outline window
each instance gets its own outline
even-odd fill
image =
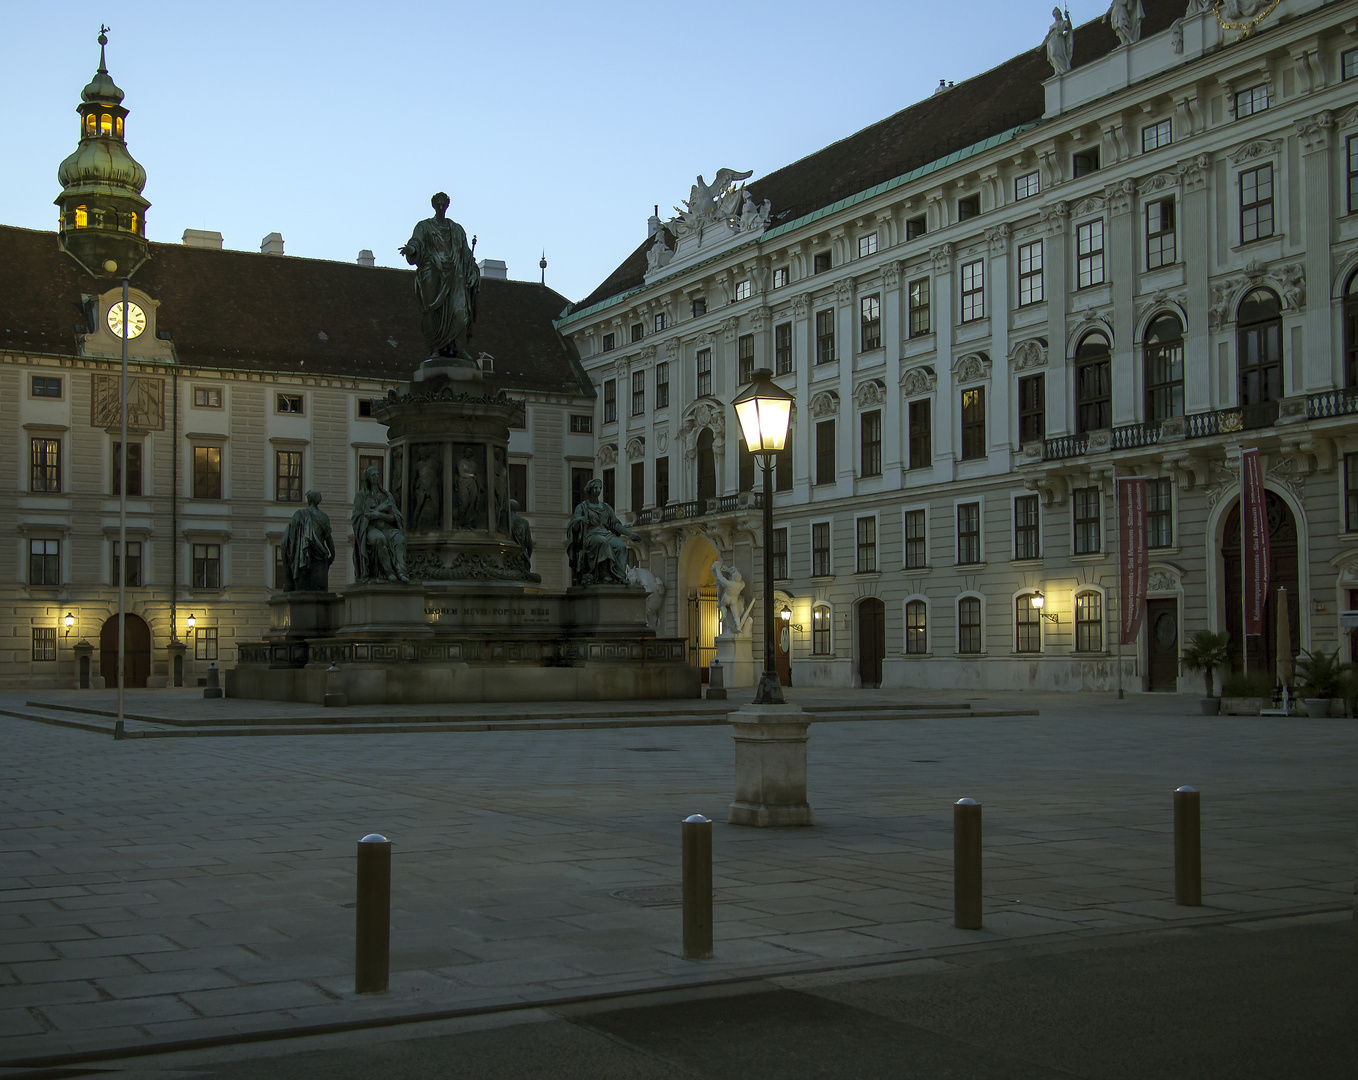
[[[192,549],[192,587],[202,589],[217,589],[221,587],[221,547],[217,544],[193,544]]]
[[[1345,297],[1343,321],[1344,330],[1345,387],[1351,390],[1358,389],[1358,272],[1349,279]]]
[[[860,350],[865,352],[881,348],[881,308],[879,296],[874,295],[860,298]]]
[[[666,327],[666,314],[662,312],[654,315],[653,323],[654,331],[657,332],[663,331]]]
[[[1236,119],[1242,119],[1267,109],[1270,105],[1267,84],[1260,84],[1247,89],[1237,92],[1234,97]]]
[[[985,313],[984,296],[984,267],[982,259],[961,266],[961,323],[972,321],[983,318]]]
[[[981,563],[980,503],[973,502],[957,504],[957,563],[962,566]]]
[[[602,351],[606,352],[613,350],[616,346],[616,337],[615,333],[608,333],[603,336],[602,343]]]
[[[863,574],[877,572],[876,548],[876,517],[863,517],[856,520],[856,573]]]
[[[1085,592],[1077,595],[1075,602],[1076,650],[1082,652],[1098,652],[1103,650],[1102,602],[1100,594],[1096,592]]]
[[[930,333],[930,278],[922,278],[909,282],[907,298],[908,314],[908,335],[912,338]]]
[[[958,604],[958,652],[966,654],[979,654],[982,650],[981,603],[977,597],[963,597]]]
[[[1014,183],[1014,197],[1016,201],[1035,196],[1040,193],[1040,180],[1039,173],[1035,171],[1015,178]]]
[[[775,339],[775,373],[780,375],[793,372],[792,323],[782,323],[776,325],[774,329]]]
[[[603,493],[602,491],[603,502],[612,507],[616,507],[616,470],[612,468],[605,468],[602,473]]]
[[[1358,213],[1358,136],[1353,136],[1346,139],[1347,155],[1347,209],[1349,213]]]
[[[381,454],[364,454],[360,453],[358,457],[358,472],[357,477],[360,482],[369,468],[377,468],[379,485],[385,485],[385,456]]]
[[[1155,423],[1184,414],[1184,348],[1182,324],[1175,315],[1161,315],[1153,321],[1147,331],[1144,346],[1145,354],[1146,422]]]
[[[831,257],[829,252],[820,252],[813,255],[813,273],[816,274],[827,272],[831,269]]]
[[[1273,200],[1273,175],[1271,163],[1254,169],[1242,171],[1240,175],[1240,199],[1241,243],[1247,243],[1274,235]]]
[[[1016,626],[1016,635],[1015,650],[1021,653],[1036,653],[1041,651],[1041,611],[1032,604],[1033,594],[1023,594],[1016,598],[1015,604]]]
[[[32,646],[31,659],[35,662],[56,661],[57,638],[55,627],[33,627],[32,632]]]
[[[222,468],[221,447],[194,446],[193,451],[193,497],[197,499],[222,499]]]
[[[1038,500],[1037,495],[1017,497],[1014,501],[1014,560],[1035,559],[1040,557],[1039,537]]]
[[[815,427],[816,435],[816,484],[834,484],[836,477],[836,466],[835,421],[831,419],[817,422]]]
[[[62,379],[58,377],[35,376],[31,377],[31,397],[62,398]]]
[[[737,284],[735,290],[735,300],[739,301],[747,299],[752,295],[752,285],[751,281],[747,279]]]
[[[1077,260],[1078,288],[1082,289],[1103,283],[1105,279],[1104,252],[1104,229],[1102,219],[1096,219],[1077,226]]]
[[[657,363],[655,371],[656,388],[655,397],[655,405],[657,409],[669,407],[669,363],[663,361]]]
[[[580,504],[585,499],[585,487],[593,477],[593,468],[571,467],[571,497],[570,510]]]
[[[61,440],[57,438],[32,438],[30,442],[31,454],[31,468],[30,491],[36,493],[57,493],[61,491]]]
[[[1043,373],[1019,378],[1018,386],[1019,410],[1019,432],[1020,446],[1029,442],[1042,441],[1045,437],[1045,379]]]
[[[710,349],[699,349],[696,355],[697,381],[697,392],[698,396],[712,395],[712,358]]]
[[[360,398],[357,403],[358,415],[361,418],[371,418],[373,414],[373,399],[369,398]]]
[[[740,336],[737,341],[738,367],[738,382],[743,385],[750,382],[753,376],[754,366],[754,334]]]
[[[1237,312],[1238,336],[1239,400],[1242,407],[1275,402],[1282,396],[1283,358],[1281,340],[1281,306],[1275,293],[1267,289],[1257,289],[1246,295]]]
[[[609,379],[604,381],[603,412],[603,424],[617,422],[617,402],[616,379]]]
[[[957,220],[961,222],[977,217],[980,213],[980,199],[976,194],[957,199]]]
[[[214,661],[218,659],[218,631],[216,627],[195,627],[195,660]]]
[[[1095,554],[1101,552],[1101,492],[1097,487],[1075,489],[1072,495],[1074,530],[1074,554]]]
[[[639,322],[631,325],[630,330],[630,342],[635,343],[644,340],[644,324]]]
[[[509,498],[516,504],[519,511],[525,511],[529,510],[528,489],[528,464],[521,462],[508,464]]]
[[[879,409],[860,414],[860,477],[880,476],[882,472],[882,417]]]
[[[1100,169],[1100,158],[1097,148],[1074,154],[1072,159],[1073,175],[1075,179],[1092,173]]]
[[[645,371],[634,371],[631,376],[631,404],[630,415],[635,416],[643,415],[645,411]]]
[[[793,484],[793,475],[792,452],[790,442],[787,442],[782,451],[777,452],[774,456],[774,477],[775,491],[779,492],[792,490]]]
[[[1167,118],[1142,128],[1141,134],[1142,148],[1143,154],[1172,144],[1172,121]]]
[[[824,604],[813,607],[812,614],[812,650],[814,655],[830,655],[832,643],[831,633],[832,629],[831,609]]]
[[[922,215],[914,218],[907,219],[905,223],[906,240],[909,241],[925,235],[927,231],[927,221],[925,216]]]
[[[655,505],[661,507],[667,505],[669,498],[669,481],[668,456],[657,458],[655,462]]]
[[[811,575],[821,577],[831,576],[831,535],[829,522],[813,523],[811,531],[812,552]]]
[[[699,318],[705,316],[707,312],[707,303],[705,297],[697,297],[692,300],[691,306],[693,319]]]
[[[291,414],[302,415],[304,411],[304,400],[302,395],[279,393],[277,397],[276,412],[282,414]]]
[[[1076,372],[1077,433],[1111,428],[1111,350],[1107,339],[1102,333],[1092,333],[1082,339],[1076,351]]]
[[[745,492],[754,491],[755,461],[754,455],[749,451],[746,441],[743,436],[739,439],[738,450],[738,491]]]
[[[834,309],[830,308],[816,313],[816,364],[822,364],[829,363],[835,359],[835,342]]]
[[[904,562],[906,569],[924,569],[927,565],[927,512],[922,509],[906,511],[904,516],[905,554]]]
[[[143,584],[142,567],[142,546],[140,542],[128,541],[127,546],[127,587],[139,587]],[[120,583],[122,559],[117,541],[112,541],[112,577],[111,584],[117,587]]]
[[[637,461],[630,464],[630,501],[629,506],[633,513],[638,513],[643,509],[645,502],[644,488],[645,484],[645,461]]]
[[[208,387],[194,387],[194,406],[201,408],[220,408],[222,404],[222,393],[220,388]]]
[[[1019,305],[1023,306],[1044,301],[1043,256],[1043,247],[1041,239],[1028,244],[1022,245],[1018,248],[1019,271]]]
[[[60,584],[60,539],[29,539],[29,571],[28,580],[30,585],[51,586]]]
[[[303,474],[303,453],[299,451],[277,451],[276,456],[276,501],[291,502],[302,502]]]
[[[1358,453],[1348,453],[1344,458],[1345,490],[1345,532],[1358,532]]]
[[[1146,206],[1146,260],[1148,270],[1172,264],[1177,260],[1176,244],[1175,207],[1173,198],[1149,202]]]
[[[788,559],[788,529],[785,527],[776,529],[772,533],[771,562],[771,570],[775,580],[785,580],[789,578]]]
[[[773,286],[775,289],[785,287],[790,283],[790,270],[786,267],[774,268],[773,275]]]
[[[581,414],[571,414],[569,420],[569,430],[573,433],[583,433],[587,434],[592,432],[592,416]]]
[[[858,253],[860,259],[874,254],[878,249],[878,243],[877,234],[875,231],[858,238]]]
[[[1341,54],[1341,78],[1345,81],[1358,77],[1358,49],[1351,49]]]
[[[906,655],[922,655],[928,652],[927,631],[927,606],[923,600],[912,600],[906,604]]]
[[[919,399],[908,404],[908,469],[916,469],[930,467],[932,459],[931,403],[929,399]]]
[[[1172,481],[1168,478],[1147,479],[1147,495],[1148,547],[1153,548],[1169,548],[1173,543],[1172,492]]]
[[[961,455],[962,461],[986,457],[986,439],[984,389],[979,387],[962,391],[961,398],[962,406]]]
[[[130,442],[127,446],[127,465],[128,475],[127,496],[132,497],[142,496],[142,444]],[[121,483],[120,471],[122,462],[121,444],[116,442],[112,444],[112,462],[111,493],[115,496],[120,495]]]

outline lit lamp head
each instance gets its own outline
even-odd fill
[[[63,621],[67,637],[68,637],[74,624],[75,619],[73,613],[69,612],[64,617]]]
[[[761,368],[752,373],[752,382],[732,401],[748,448],[751,453],[768,455],[782,451],[785,445],[790,419],[790,410],[795,398],[773,381],[771,369]]]
[[[1039,611],[1043,609],[1045,604],[1045,597],[1040,590],[1033,593],[1030,599],[1031,606]]]
[[[779,613],[781,618],[784,622],[790,622],[792,617],[792,613],[789,607],[785,605]]]
[[[191,613],[187,618],[186,623],[188,630],[192,631],[196,624],[196,617]]]

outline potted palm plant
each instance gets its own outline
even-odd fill
[[[1331,654],[1317,653],[1302,649],[1304,656],[1296,662],[1296,676],[1300,684],[1308,715],[1312,718],[1328,717],[1332,699],[1342,695],[1346,675],[1352,665],[1338,661],[1339,648]]]
[[[1200,671],[1204,672],[1206,696],[1200,700],[1203,715],[1216,715],[1220,707],[1220,699],[1213,694],[1215,668],[1224,666],[1229,660],[1229,636],[1226,632],[1217,633],[1204,629],[1196,632],[1180,657],[1184,671]]]

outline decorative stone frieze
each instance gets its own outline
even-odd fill
[[[1105,209],[1106,203],[1102,196],[1092,195],[1078,202],[1071,210],[1072,216],[1079,217],[1101,212]]]
[[[1329,147],[1331,135],[1334,129],[1334,116],[1330,110],[1324,110],[1311,117],[1295,122],[1295,129],[1302,146],[1303,151],[1307,153],[1324,150]]]
[[[1177,169],[1182,187],[1185,192],[1193,192],[1201,189],[1207,184],[1211,162],[1211,156],[1204,153],[1187,160],[1178,163]]]
[[[864,409],[879,406],[885,402],[885,381],[879,378],[873,378],[862,382],[854,389],[854,397],[855,403],[859,409]]]
[[[991,361],[985,353],[970,353],[959,357],[954,363],[952,368],[955,383],[959,385],[987,379],[990,375]]]
[[[850,304],[853,300],[855,289],[855,281],[851,278],[843,278],[835,283],[835,289],[836,299],[839,304],[844,305]]]
[[[599,448],[596,457],[598,463],[602,466],[607,466],[616,464],[618,460],[618,448],[616,443],[602,443]]]
[[[810,403],[810,410],[812,417],[818,419],[838,414],[839,408],[839,396],[835,391],[828,390],[819,392],[812,397]]]
[[[1066,224],[1070,211],[1069,205],[1063,201],[1056,202],[1039,208],[1040,216],[1048,234],[1054,236],[1062,234],[1065,230]]]
[[[1278,153],[1281,148],[1281,140],[1275,139],[1257,139],[1246,143],[1229,155],[1229,159],[1232,163],[1237,165],[1250,160]]]
[[[1008,250],[1012,232],[1011,227],[1008,223],[1002,223],[986,230],[985,237],[988,245],[989,253],[992,257],[998,258],[1006,255]]]
[[[811,303],[811,297],[809,293],[802,293],[795,296],[793,300],[793,313],[796,318],[805,318],[809,312]]]
[[[932,392],[936,385],[936,373],[934,368],[928,364],[907,369],[902,375],[900,384],[903,392],[907,397],[921,396]]]
[[[645,457],[646,449],[646,439],[642,436],[636,436],[629,439],[626,445],[626,454],[629,461]]]
[[[951,271],[954,250],[954,246],[950,243],[946,243],[930,250],[930,254],[934,271],[940,273],[946,273]]]
[[[1128,178],[1106,187],[1104,193],[1106,204],[1111,214],[1115,216],[1119,216],[1129,213],[1132,209],[1137,188],[1136,183],[1133,179]]]
[[[1018,342],[1011,352],[1011,369],[1015,371],[1023,371],[1043,367],[1047,365],[1047,349],[1039,339],[1030,339]]]
[[[738,328],[738,319],[734,316],[727,319],[722,322],[720,328],[724,336],[725,341],[730,342],[734,340],[736,336]]]

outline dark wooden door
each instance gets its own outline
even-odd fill
[[[857,606],[858,618],[858,671],[861,687],[880,687],[882,680],[882,664],[885,651],[885,607],[882,601],[875,598],[861,600]]]
[[[776,616],[775,659],[775,667],[781,686],[791,686],[790,647],[792,630],[790,621]]]
[[[699,512],[705,512],[707,500],[717,496],[717,475],[714,450],[714,439],[710,429],[706,428],[700,433],[697,443],[696,463],[697,469],[697,489],[696,496],[699,503]]]
[[[124,671],[124,688],[146,688],[151,666],[151,641],[149,628],[143,619],[129,612],[125,617],[125,638],[127,661]],[[115,689],[117,684],[118,619],[116,613],[103,624],[100,634],[100,674],[104,679],[106,688]]]
[[[1176,692],[1179,661],[1178,608],[1176,599],[1154,599],[1147,601],[1146,624],[1149,628],[1147,666],[1148,690],[1154,692]]]
[[[1294,656],[1300,649],[1300,614],[1298,584],[1298,552],[1296,523],[1287,505],[1275,493],[1267,492],[1266,499],[1270,551],[1269,580],[1261,635],[1251,635],[1248,640],[1248,667],[1250,672],[1275,672],[1278,619],[1276,608],[1279,586],[1287,588],[1291,634]],[[1225,626],[1236,654],[1233,660],[1233,670],[1240,670],[1241,633],[1243,624],[1242,599],[1243,593],[1240,508],[1238,499],[1227,517],[1223,538]]]

